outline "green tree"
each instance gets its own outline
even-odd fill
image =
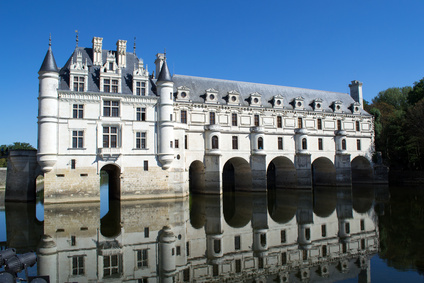
[[[412,89],[408,94],[408,97],[407,97],[409,104],[414,105],[419,101],[423,99],[424,97],[424,78],[419,81],[414,83],[414,87]]]
[[[15,142],[11,145],[1,145],[0,148],[0,167],[7,167],[7,157],[11,149],[12,150],[35,150],[35,149],[31,144],[27,143],[17,142]]]

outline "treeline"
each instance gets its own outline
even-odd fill
[[[373,99],[371,104],[364,102],[364,109],[375,117],[375,141],[376,151],[382,152],[383,162],[392,169],[396,169],[419,170],[423,169],[424,161],[424,78],[419,81],[414,83],[414,86],[396,87],[382,91]]]
[[[7,158],[10,151],[11,150],[34,150],[35,148],[31,145],[28,143],[15,142],[11,145],[1,145],[0,148],[0,167],[7,167]]]

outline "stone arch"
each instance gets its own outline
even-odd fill
[[[325,157],[320,157],[316,159],[315,159],[311,166],[312,170],[312,177],[313,185],[322,186],[335,186],[336,184],[336,170],[334,165],[332,161],[329,159]]]
[[[276,190],[268,192],[268,212],[270,216],[275,222],[279,224],[283,224],[287,223],[294,218],[296,214],[298,202],[298,190]]]
[[[107,164],[100,169],[100,175],[106,178],[107,182],[107,197],[101,198],[101,208],[107,209],[107,213],[101,218],[100,225],[100,231],[103,236],[112,238],[117,236],[121,233],[120,193],[120,182],[121,168],[114,164]]]
[[[240,228],[245,226],[249,223],[252,218],[253,212],[252,199],[252,195],[238,192],[234,193],[232,192],[228,192],[223,194],[223,211],[225,220],[228,225],[234,228]]]
[[[352,197],[353,209],[358,213],[362,214],[366,213],[372,209],[374,204],[375,197],[375,193],[374,186],[372,185],[362,185],[358,186],[353,186],[352,189]]]
[[[267,170],[267,186],[268,190],[272,189],[289,188],[295,188],[297,183],[297,178],[296,169],[293,163],[289,158],[280,156],[273,159],[269,164]]]
[[[325,218],[329,217],[335,210],[337,205],[337,188],[333,187],[322,187],[320,186],[314,189],[313,200],[314,201],[313,206],[313,211],[316,215],[320,217]]]
[[[370,162],[366,157],[362,156],[356,156],[351,162],[352,179],[352,183],[372,183],[373,179],[373,170]]]
[[[198,160],[194,160],[191,164],[189,168],[189,189],[190,193],[200,193],[205,192],[205,168],[204,163]]]
[[[224,192],[237,191],[252,191],[252,175],[250,166],[248,162],[244,159],[240,157],[233,157],[227,161],[224,165],[222,173],[223,190]]]
[[[100,171],[106,172],[108,176],[108,195],[110,200],[114,199],[119,201],[120,197],[120,191],[121,181],[120,183],[121,168],[118,166],[114,164],[108,164],[104,166],[103,166]]]

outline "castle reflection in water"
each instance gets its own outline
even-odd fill
[[[315,188],[313,192],[289,190],[274,191],[267,194],[225,194],[221,196],[192,195],[188,198],[182,199],[109,203],[109,213],[100,219],[100,204],[57,204],[44,206],[44,222],[34,222],[34,209],[27,205],[6,204],[7,245],[17,247],[21,251],[37,247],[38,263],[38,275],[50,275],[50,282],[209,282],[213,281],[294,282],[335,281],[357,277],[359,282],[370,282],[370,258],[378,252],[379,246],[378,221],[374,206],[379,203],[379,189],[372,188]]]

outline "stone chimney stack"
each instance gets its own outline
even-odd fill
[[[363,83],[359,81],[355,80],[350,83],[349,85],[350,89],[350,95],[354,100],[360,104],[361,108],[363,108],[363,98],[362,87]]]
[[[156,69],[155,78],[157,79],[162,68],[163,63],[165,59],[165,54],[163,53],[157,53],[156,56],[157,57],[155,61]]]
[[[117,48],[117,63],[120,68],[126,68],[126,47],[127,41],[125,40],[118,40],[116,44]]]
[[[101,66],[102,64],[102,42],[103,38],[99,37],[93,37],[92,44],[93,42],[93,65],[97,66]]]

